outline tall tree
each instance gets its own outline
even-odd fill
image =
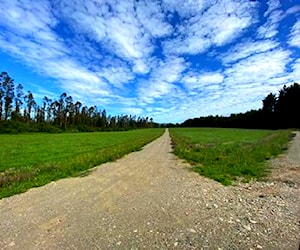
[[[271,93],[267,96],[266,96],[262,102],[263,102],[263,106],[262,110],[266,113],[274,113],[275,111],[275,109],[277,101],[276,95],[272,93]]]
[[[74,106],[75,112],[75,124],[76,126],[80,124],[81,122],[81,114],[80,116],[82,104],[78,101],[75,103],[75,108]]]
[[[50,106],[51,100],[46,96],[45,95],[42,101],[43,103],[42,109],[43,115],[43,121],[45,121],[49,122],[50,120]],[[47,113],[47,117],[46,119],[46,115]]]
[[[65,100],[66,102],[66,126],[71,125],[73,124],[74,120],[74,115],[75,117],[74,111],[75,107],[74,106],[76,105],[74,105],[72,96],[68,96],[68,98],[67,96]]]
[[[23,86],[20,84],[18,84],[16,88],[15,106],[15,111],[16,119],[19,119],[21,116],[21,108],[23,104],[23,101],[22,101],[24,93],[23,92]]]
[[[36,112],[35,119],[37,123],[42,123],[44,122],[44,118],[45,114],[43,107],[41,107],[37,105],[36,107],[35,105]]]
[[[59,102],[57,101],[53,101],[52,103],[51,101],[50,108],[52,116],[53,124],[58,124],[58,110]]]
[[[107,125],[107,117],[106,110],[104,109],[101,114],[100,125],[101,129],[105,129]]]
[[[283,89],[280,90],[278,99],[276,104],[276,108],[275,110],[280,121],[281,127],[287,128],[288,127],[290,128],[295,127],[295,128],[300,126],[299,118],[300,114],[300,85],[296,83],[294,83],[294,84],[288,87],[284,86]]]
[[[88,125],[88,108],[89,107],[85,106],[81,109],[81,125]]]
[[[264,98],[262,102],[263,102],[262,115],[263,113],[262,119],[260,119],[260,123],[263,125],[260,127],[267,128],[275,128],[277,125],[275,110],[276,109],[277,101],[276,95],[272,93],[269,94],[269,95]],[[250,124],[254,122],[253,121],[255,117],[254,115],[250,116],[250,121],[246,122],[249,124],[247,125],[254,126]]]
[[[24,116],[27,121],[30,121],[31,120],[31,116],[34,106],[35,108],[36,103],[34,99],[34,97],[31,91],[28,91],[24,98],[25,101],[27,105],[27,107],[24,111]]]
[[[14,98],[14,81],[6,72],[2,72],[1,75],[3,95],[4,95],[4,120],[7,120],[10,115],[12,111],[12,105]]]
[[[59,104],[58,107],[58,114],[59,124],[62,128],[63,125],[65,125],[66,110],[65,109],[65,100],[67,96],[66,92],[65,94],[64,92],[63,94],[61,94],[58,104]]]
[[[0,120],[2,120],[3,107],[4,99],[4,91],[3,84],[6,72],[1,72],[0,77]]]

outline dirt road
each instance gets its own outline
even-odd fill
[[[104,164],[93,171],[86,177],[64,179],[39,188],[32,189],[23,194],[0,200],[0,249],[166,249],[298,249],[299,200],[300,200],[299,186],[295,183],[281,181],[258,182],[232,187],[225,187],[188,170],[188,166],[171,154],[171,144],[169,135],[167,130],[164,135],[148,145],[141,151],[133,153],[113,163]]]

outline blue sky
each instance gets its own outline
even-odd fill
[[[153,117],[156,122],[182,122],[188,118],[211,115],[226,115],[260,108],[264,97],[271,92],[277,92],[285,84],[300,83],[300,2],[296,0],[272,0],[268,1],[250,0],[188,0],[184,1],[168,0],[137,0],[133,1],[93,0],[1,0],[0,17],[0,71],[6,71],[14,78],[16,83],[22,83],[25,89],[33,92],[37,101],[45,96],[56,98],[64,92],[86,105],[96,105],[101,109],[105,108],[109,114],[128,114]]]

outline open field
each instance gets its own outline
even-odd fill
[[[1,146],[0,151],[0,198],[24,191],[31,187],[43,185],[51,181],[66,177],[79,175],[88,169],[105,162],[112,161],[121,157],[133,151],[139,150],[143,146],[163,134],[163,129],[145,129],[123,132],[76,133],[50,134],[40,134],[0,135]]]
[[[292,131],[286,130],[275,131],[263,130],[230,129],[208,128],[175,128],[169,130],[174,144],[174,153],[181,158],[185,159],[194,166],[194,170],[205,176],[220,182],[225,185],[230,185],[234,181],[243,181],[247,182],[251,179],[261,178],[266,176],[268,172],[265,161],[280,153],[286,148]]]

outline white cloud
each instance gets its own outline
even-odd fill
[[[111,42],[116,49],[116,53],[122,57],[124,57],[127,59],[131,59],[142,58],[144,54],[148,55],[151,51],[151,44],[149,43],[149,39],[147,34],[142,34],[140,28],[137,23],[135,19],[131,19],[123,20],[118,17],[112,17],[109,21],[109,28],[108,35],[111,40]]]
[[[60,56],[64,53],[66,53],[66,49],[61,45],[61,39],[54,34],[50,28],[56,25],[57,21],[50,13],[50,6],[48,2],[44,1],[40,1],[34,4],[30,4],[30,1],[7,1],[5,0],[1,2],[1,8],[0,12],[1,16],[0,21],[0,25],[4,28],[1,33],[2,46],[0,47],[4,50],[12,50],[13,53],[21,54],[23,51],[28,49],[27,53],[27,57],[37,58],[45,55],[46,59],[52,56]],[[32,46],[34,50],[29,51]],[[48,48],[44,48],[46,44]]]
[[[19,34],[23,34],[35,36],[35,32],[34,34],[33,31],[41,32],[48,31],[50,27],[56,26],[57,21],[50,13],[51,6],[48,1],[41,0],[32,4],[32,1],[28,0],[21,1],[17,1],[3,0],[1,3],[1,16],[0,23],[12,29],[19,28],[18,31]],[[37,17],[42,17],[41,19]]]
[[[279,43],[271,40],[262,40],[258,41],[250,41],[238,44],[229,50],[225,55],[226,56],[220,56],[221,59],[223,63],[227,64],[228,63],[236,62],[237,61],[259,53],[266,52],[270,50],[274,49],[279,46]]]
[[[187,37],[183,36],[180,36],[173,40],[168,40],[164,42],[164,52],[167,54],[197,54],[201,53],[205,51],[211,46],[211,42],[209,39],[202,37],[197,37],[198,34],[196,34],[192,32],[189,33],[191,34]]]
[[[257,83],[255,82],[263,83],[268,82],[269,79],[280,76],[286,73],[286,65],[290,62],[290,58],[291,52],[280,49],[276,49],[278,50],[257,54],[240,61],[236,64],[231,67],[226,69],[224,73],[228,76],[226,81],[231,85],[246,84]]]
[[[187,20],[176,26],[175,35],[177,34],[176,38],[165,41],[164,46],[165,53],[186,54],[197,54],[205,51],[212,46],[222,46],[230,42],[241,35],[244,30],[255,22],[254,14],[256,11],[256,3],[249,1],[240,2],[238,3],[234,1],[218,1],[215,3],[211,2],[209,6],[205,6],[205,12],[200,11]],[[192,10],[195,5],[191,5]],[[187,8],[189,8],[188,4]]]
[[[83,99],[89,104],[92,97],[107,96],[111,95],[111,90],[105,81],[96,73],[81,65],[77,60],[72,58],[70,51],[65,45],[63,40],[51,29],[58,21],[52,16],[48,2],[42,1],[31,3],[24,1],[6,1],[2,3],[6,9],[7,13],[0,23],[1,25],[6,27],[6,31],[0,33],[0,46],[2,50],[9,53],[28,65],[41,74],[57,80],[55,81],[59,88],[76,98]],[[45,94],[44,88],[37,88],[37,92],[35,96],[40,97]],[[111,69],[112,72],[124,77],[125,73],[114,69]],[[106,71],[102,73],[103,77],[111,74]],[[115,80],[110,78],[107,80]],[[105,100],[101,100],[100,104]]]
[[[151,76],[151,78],[152,78],[158,81],[165,81],[170,83],[178,81],[181,77],[181,73],[187,68],[187,64],[183,58],[177,57],[172,57],[168,58],[164,61],[159,61],[156,67]]]
[[[170,35],[173,29],[171,25],[166,21],[164,20],[166,19],[164,15],[163,11],[159,3],[154,1],[137,1],[136,3],[136,7],[137,17],[139,21],[142,25],[152,36],[156,38],[159,37],[163,37],[167,35]]]
[[[161,98],[166,95],[170,93],[174,88],[175,87],[173,84],[166,82],[159,82],[159,83],[155,81],[146,81],[148,82],[143,82],[142,86],[139,89],[139,99],[143,102],[147,104],[149,104],[153,103],[155,99]]]
[[[217,72],[207,72],[200,74],[194,72],[190,72],[184,77],[183,77],[181,81],[185,84],[186,88],[190,90],[208,88],[212,89],[213,88],[218,88],[219,90],[220,83],[222,83],[224,79],[224,77],[221,73]]]
[[[41,44],[37,42],[26,40],[24,38],[11,34],[5,37],[0,35],[0,47],[4,50],[10,51],[10,53],[28,63],[29,65],[34,66],[35,70],[39,71],[41,73],[60,80],[62,84],[62,87],[69,89],[69,81],[77,81],[82,84],[95,86],[101,85],[101,88],[107,88],[106,84],[100,81],[99,77],[95,73],[90,71],[86,69],[69,58],[64,54],[64,48],[62,47],[61,51],[55,49],[61,45],[57,44],[52,48],[50,43],[47,48]]]
[[[126,114],[137,115],[143,115],[143,109],[134,107],[130,107],[126,108],[122,108],[121,111]]]
[[[132,80],[135,76],[134,75],[125,65],[119,65],[121,66],[115,65],[117,66],[112,66],[103,68],[99,73],[98,71],[98,75],[105,79],[112,85],[116,87],[120,88],[125,84]]]
[[[64,22],[68,21],[70,25],[73,29],[79,33],[85,33],[90,34],[93,38],[101,40],[107,36],[106,29],[105,19],[111,18],[112,15],[109,11],[110,5],[105,2],[85,1],[77,0],[69,1],[65,0],[57,1],[53,1],[55,6],[54,12],[58,16],[63,17]],[[116,3],[111,2],[115,5]]]
[[[290,45],[296,47],[300,48],[300,20],[298,20],[293,26],[291,30],[289,42]]]
[[[216,4],[217,1],[213,0],[211,1],[195,0],[191,0],[181,1],[179,5],[177,0],[163,0],[162,3],[163,8],[167,11],[173,13],[177,12],[179,16],[183,18],[188,18],[204,12],[206,8],[212,5]]]
[[[270,16],[267,22],[258,28],[258,37],[261,38],[271,38],[278,34],[278,30],[279,22],[281,21],[282,17],[282,12],[280,11],[276,11],[272,13],[272,16]]]
[[[149,62],[150,60],[147,61],[142,59],[138,59],[134,61],[134,65],[133,66],[132,71],[139,74],[146,74],[150,71],[151,67],[151,63]]]
[[[293,72],[292,71],[293,82],[296,82],[300,84],[300,59],[297,59],[293,64],[292,66]]]
[[[243,31],[247,27],[252,24],[253,18],[253,7],[250,2],[239,3],[226,1],[219,5],[214,5],[210,10],[215,14],[211,16],[211,13],[207,12],[204,14],[204,18],[208,18],[207,19],[212,27],[213,35],[212,40],[215,45],[220,46],[232,41],[232,39],[238,37]]]
[[[265,11],[264,16],[266,17],[271,15],[273,11],[277,10],[281,7],[280,0],[269,0],[267,1],[268,9]]]
[[[187,65],[183,58],[177,57],[170,57],[164,61],[158,60],[153,71],[149,77],[146,81],[141,81],[138,87],[138,97],[141,103],[153,103],[156,99],[164,98],[168,95],[172,96],[172,93],[176,92],[176,85],[172,84],[180,80],[182,76],[182,72],[186,69]]]
[[[99,46],[110,53],[130,62],[133,64],[133,70],[138,73],[146,73],[149,71],[148,66],[148,58],[154,50],[154,46],[151,42],[151,35],[156,36],[160,36],[169,32],[170,27],[165,23],[160,23],[162,17],[159,13],[156,5],[152,4],[148,14],[153,15],[151,20],[144,20],[141,22],[137,16],[135,10],[143,7],[133,1],[107,2],[75,1],[77,3],[66,1],[60,1],[60,6],[61,14],[66,21],[70,24],[77,33],[85,34],[97,42]],[[154,24],[149,21],[152,21],[160,24],[160,27]],[[147,26],[146,22],[150,22]]]
[[[258,28],[257,33],[258,37],[261,38],[265,38],[265,39],[274,37],[278,32],[278,27],[280,22],[283,18],[284,17],[283,12],[280,8],[281,8],[281,5],[279,0],[268,0],[267,5],[268,3],[268,8],[266,12],[264,13],[264,17],[268,19],[267,20],[263,25]]]
[[[286,10],[286,14],[288,15],[298,13],[296,12],[300,12],[300,5],[296,5]]]

